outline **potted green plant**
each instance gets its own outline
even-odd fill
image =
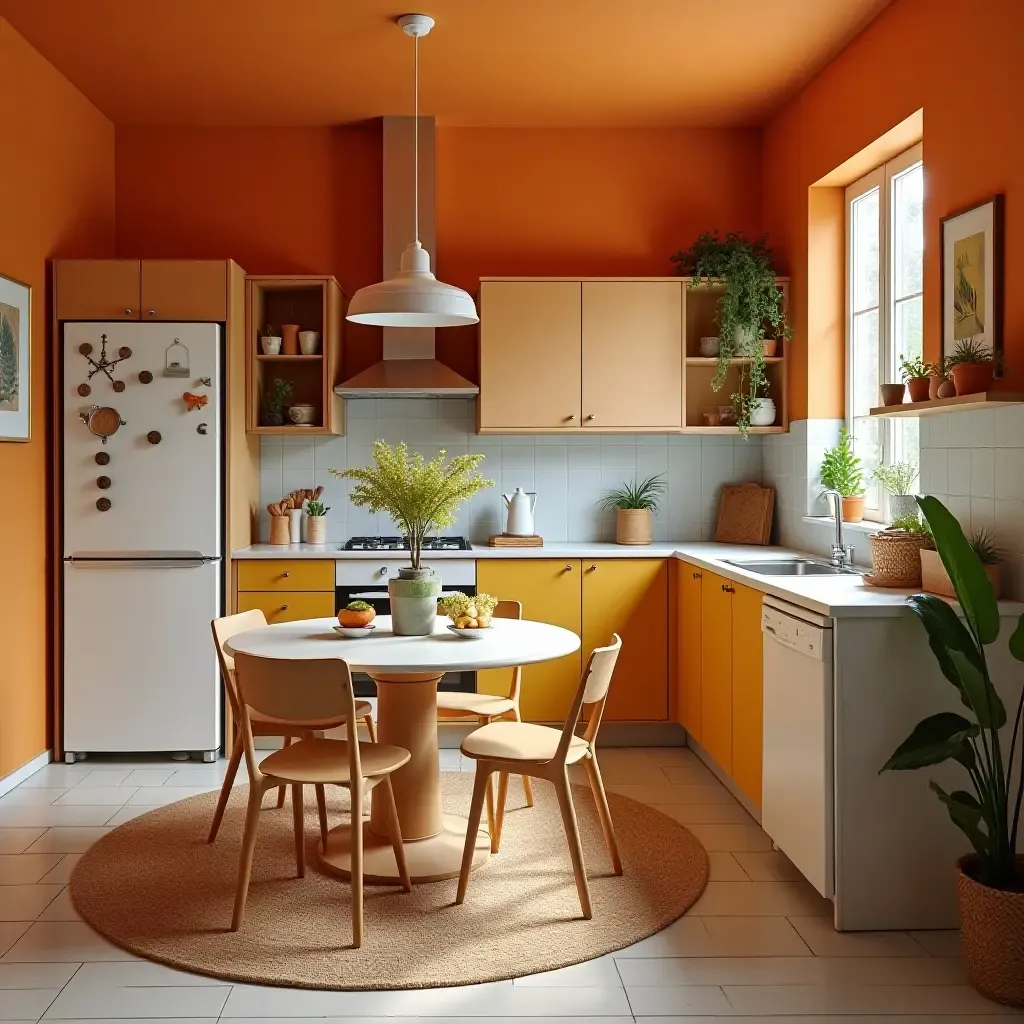
[[[956,390],[957,396],[987,392],[993,381],[995,369],[995,363],[991,349],[975,338],[969,338],[958,341],[949,360],[951,373]]]
[[[658,513],[661,496],[665,490],[663,475],[658,473],[639,482],[626,483],[606,493],[599,502],[603,508],[616,510],[616,543],[626,545],[641,545],[650,544],[652,540],[652,517]]]
[[[864,499],[863,472],[861,460],[855,453],[852,438],[845,426],[840,428],[840,437],[838,443],[824,453],[820,474],[821,483],[827,488],[837,491],[842,495],[842,517],[845,522],[860,522],[863,518]]]
[[[982,564],[997,598],[1001,592],[1001,554],[988,531],[983,528],[976,528],[968,536],[968,542]],[[947,597],[956,597],[953,584],[936,551],[921,551],[922,577],[922,586],[925,591]]]
[[[689,247],[670,257],[680,274],[692,277],[690,287],[711,284],[725,284],[716,308],[719,342],[716,371],[712,381],[713,391],[721,390],[735,358],[750,360],[740,364],[737,391],[731,398],[738,412],[737,425],[744,437],[749,433],[751,412],[756,409],[759,396],[768,394],[768,384],[765,368],[765,325],[769,326],[775,335],[786,338],[792,336],[785,317],[782,294],[778,286],[771,251],[766,244],[767,236],[752,242],[733,231],[720,238],[717,232],[705,232]]]
[[[918,467],[912,461],[903,461],[877,466],[872,475],[889,494],[889,509],[891,520],[898,520],[911,515],[917,518],[918,510],[915,498],[910,490],[918,476]]]
[[[294,392],[295,385],[292,381],[281,378],[273,378],[270,388],[264,395],[263,405],[264,417],[264,426],[281,426],[284,422],[284,410],[290,401]]]
[[[919,356],[908,358],[900,355],[900,363],[901,375],[909,392],[911,402],[920,402],[927,401],[929,397],[930,379],[930,365]]]
[[[317,497],[306,500],[304,509],[306,517],[306,541],[311,544],[324,544],[326,540],[326,514],[331,508]]]
[[[428,532],[454,526],[456,509],[474,494],[494,484],[475,471],[484,458],[483,454],[465,454],[456,456],[446,463],[446,450],[440,449],[437,456],[427,462],[420,453],[410,454],[404,441],[393,447],[378,439],[373,446],[374,467],[329,470],[332,476],[355,481],[349,496],[354,506],[367,508],[374,514],[384,512],[392,519],[408,540],[411,565],[399,569],[398,579],[390,579],[388,584],[393,630],[399,635],[429,635],[433,630],[437,614],[437,601],[441,591],[441,581],[431,568],[422,566],[422,544]]]
[[[918,594],[907,600],[926,630],[930,647],[944,676],[956,689],[970,716],[944,710],[921,721],[880,770],[914,770],[954,760],[965,769],[970,788],[948,792],[932,780],[929,785],[946,808],[954,824],[964,832],[974,852],[958,860],[957,884],[964,959],[969,979],[984,996],[1015,1006],[1024,1006],[1024,857],[1016,852],[1024,787],[1024,737],[1021,733],[1024,704],[1023,687],[1011,723],[1007,709],[991,679],[985,650],[999,639],[1001,621],[996,595],[982,562],[954,517],[939,500],[928,495],[917,500],[930,528],[939,557],[953,585],[960,612],[940,597]],[[1008,641],[1012,658],[1024,663],[1024,619],[1022,615]],[[1013,728],[1008,748],[1004,745],[1006,729]]]

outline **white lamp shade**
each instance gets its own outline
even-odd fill
[[[394,278],[359,289],[352,298],[346,316],[352,322],[388,327],[442,327],[471,325],[479,321],[474,301],[465,290],[438,281],[429,269],[429,255],[419,242],[413,242],[402,254],[399,272]]]

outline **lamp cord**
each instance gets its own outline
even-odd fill
[[[418,195],[419,181],[418,142],[418,127],[419,113],[418,90],[419,59],[418,54],[418,34],[414,38],[414,237],[416,245],[419,246],[419,199]]]

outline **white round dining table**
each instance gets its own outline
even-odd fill
[[[227,645],[228,652],[294,660],[336,658],[345,660],[353,672],[367,673],[377,685],[377,741],[407,748],[411,759],[391,776],[410,876],[416,884],[458,876],[468,824],[467,818],[443,812],[438,747],[436,692],[443,673],[509,667],[552,660],[574,653],[580,646],[580,637],[565,628],[530,620],[494,619],[491,627],[477,639],[464,639],[448,630],[449,620],[439,616],[431,636],[399,636],[393,632],[390,616],[378,616],[368,638],[348,639],[335,632],[336,618],[302,620],[266,626],[232,636]],[[388,811],[379,787],[372,792],[370,817],[363,825],[365,881],[370,884],[401,884],[388,829]],[[351,861],[349,824],[332,828],[319,853],[324,867],[347,878]],[[489,857],[489,838],[482,831],[477,838],[474,869]]]

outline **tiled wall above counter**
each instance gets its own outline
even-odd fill
[[[664,473],[668,487],[661,514],[655,521],[655,540],[694,541],[713,536],[720,487],[726,483],[761,480],[762,437],[683,435],[477,435],[475,399],[354,399],[347,402],[347,436],[315,437],[300,434],[261,438],[261,540],[267,540],[269,528],[265,506],[293,489],[323,483],[328,506],[327,542],[342,542],[350,536],[395,533],[387,516],[372,516],[348,503],[348,482],[330,477],[327,469],[367,465],[372,461],[372,442],[379,438],[391,443],[403,441],[429,459],[443,446],[450,455],[472,452],[486,455],[481,470],[496,485],[468,502],[451,532],[467,535],[473,543],[483,543],[504,525],[503,493],[518,487],[538,492],[537,529],[549,541],[613,541],[614,515],[601,512],[596,503],[605,491],[635,477]]]

